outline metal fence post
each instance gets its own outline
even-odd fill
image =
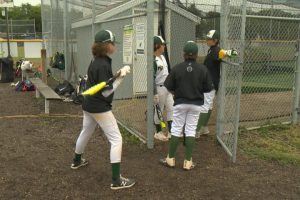
[[[64,50],[65,66],[65,70],[64,79],[66,80],[68,79],[68,75],[70,72],[70,70],[68,64],[68,52],[69,54],[68,49],[68,36],[67,38],[68,33],[67,32],[69,31],[67,26],[68,20],[68,5],[67,0],[64,0],[63,19],[64,17],[63,22],[64,29],[63,27],[64,33],[63,31],[64,39]]]
[[[221,135],[223,131],[224,113],[224,101],[223,99],[225,95],[225,81],[226,71],[223,66],[223,64],[222,63],[221,70],[221,77],[219,89],[217,96],[217,137]],[[221,3],[221,17],[220,26],[221,44],[222,48],[226,48],[227,44],[227,40],[228,34],[227,30],[228,22],[228,1],[226,0],[222,0]]]
[[[297,64],[295,74],[295,80],[293,90],[294,88],[294,93],[292,114],[292,123],[294,126],[297,122],[298,114],[299,110],[300,86],[300,39],[298,42],[298,51]]]
[[[96,13],[95,8],[95,0],[93,0],[92,3],[93,8],[92,9],[92,36],[96,35],[95,34],[95,16],[96,18],[95,14],[96,16],[95,11]]]
[[[154,8],[155,2],[154,0],[151,0],[147,1],[147,53],[147,148],[152,149],[154,145],[153,142],[154,138],[153,111],[153,59],[153,46],[154,26]]]
[[[236,107],[236,111],[235,115],[236,115],[235,121],[234,140],[233,150],[232,161],[235,162],[236,162],[237,149],[238,139],[239,121],[240,111],[240,107],[241,91],[242,85],[243,69],[245,61],[244,57],[245,53],[245,42],[246,24],[247,4],[247,0],[243,0],[242,11],[241,31],[241,35],[240,52],[240,64],[238,67],[238,77],[237,96]]]

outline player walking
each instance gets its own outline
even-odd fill
[[[171,128],[173,117],[173,105],[174,103],[172,94],[168,91],[164,85],[164,83],[166,79],[169,74],[168,69],[168,65],[166,60],[163,54],[165,50],[165,46],[166,44],[164,40],[161,36],[154,36],[154,85],[154,105],[158,104],[161,110],[161,112],[163,112],[165,108],[167,114],[166,119],[167,117],[168,129],[169,133],[171,132]],[[156,130],[154,137],[155,138],[159,140],[166,141],[168,140],[168,136],[165,135],[162,131],[159,118],[157,113],[155,111],[154,115],[154,119]]]
[[[181,63],[173,67],[171,72],[164,83],[165,87],[174,94],[174,111],[173,118],[174,116],[171,132],[171,138],[169,141],[169,149],[167,157],[159,161],[164,165],[170,167],[175,167],[175,158],[176,150],[183,130],[185,134],[185,158],[183,168],[186,170],[190,170],[195,166],[192,160],[192,154],[196,131],[197,124],[200,112],[203,112],[204,97],[204,93],[210,92],[213,88],[213,85],[209,75],[207,69],[204,65],[196,63],[196,59],[198,54],[198,47],[196,43],[192,41],[188,41],[184,47],[184,62]]]
[[[219,43],[220,37],[219,33],[215,30],[212,30],[207,33],[206,40],[207,44],[210,48],[209,47],[208,53],[204,61],[204,64],[207,68],[212,79],[214,86],[214,90],[208,93],[204,93],[204,108],[209,111],[207,112],[201,112],[198,123],[197,127],[197,131],[196,138],[200,137],[201,134],[205,134],[205,135],[209,134],[208,126],[207,125],[212,111],[213,105],[213,101],[217,92],[219,87],[220,77],[220,69],[221,63],[223,58],[228,57],[235,56],[237,55],[237,51],[232,49],[233,50],[224,50],[219,47]]]
[[[125,178],[120,175],[120,167],[122,148],[122,138],[115,118],[111,110],[112,108],[113,93],[122,81],[124,76],[129,72],[122,68],[121,70],[121,76],[103,90],[92,96],[88,96],[84,99],[82,107],[83,109],[83,127],[76,143],[75,154],[71,168],[74,169],[87,165],[88,163],[82,156],[83,152],[97,125],[98,124],[102,129],[109,141],[111,146],[110,153],[110,158],[112,173],[112,178],[111,189],[119,189],[132,187],[135,183],[134,180]],[[90,64],[88,71],[87,87],[89,88],[99,83],[107,80],[113,77],[111,63],[112,61],[110,57],[115,51],[115,38],[112,32],[108,30],[101,30],[95,36],[95,42],[92,47],[92,51],[94,58]]]

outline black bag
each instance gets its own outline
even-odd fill
[[[69,96],[74,92],[74,88],[69,82],[65,80],[65,81],[57,86],[54,91],[59,95]]]
[[[0,83],[4,83],[13,82],[14,80],[14,73],[13,64],[13,60],[8,58],[1,58],[0,61]]]
[[[65,68],[65,63],[64,54],[57,52],[56,52],[54,57],[53,60],[50,61],[50,65],[54,68],[61,69],[59,70],[64,70]]]

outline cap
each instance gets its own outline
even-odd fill
[[[113,33],[109,30],[102,30],[98,32],[97,32],[95,36],[95,42],[110,42],[115,43],[115,37]]]
[[[214,30],[210,30],[206,36],[207,39],[215,39],[219,40],[220,38],[220,33],[219,35],[218,31]]]
[[[197,55],[198,53],[198,48],[197,44],[193,41],[189,41],[185,44],[184,49],[184,53],[185,53],[189,55]]]
[[[165,40],[160,36],[154,36],[154,45],[157,45],[166,44]]]

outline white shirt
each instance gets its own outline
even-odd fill
[[[165,80],[167,77],[169,73],[168,70],[168,65],[166,60],[164,56],[162,54],[161,56],[157,56],[155,57],[155,61],[157,65],[156,75],[155,82],[156,85],[163,85]]]

